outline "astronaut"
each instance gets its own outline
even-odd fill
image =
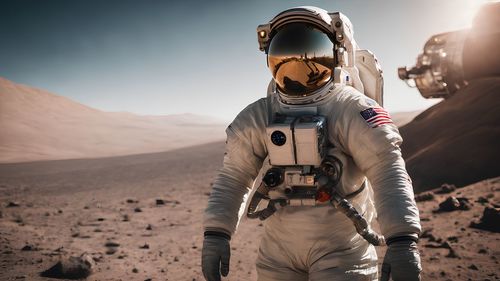
[[[264,231],[256,264],[259,281],[340,280],[378,280],[377,256],[374,245],[386,244],[387,249],[381,272],[381,280],[420,280],[421,269],[417,241],[421,228],[411,183],[399,147],[403,139],[387,113],[382,106],[382,76],[376,60],[371,52],[359,49],[352,36],[353,32],[349,19],[341,13],[330,13],[315,7],[296,7],[280,13],[267,24],[258,27],[257,32],[260,47],[267,55],[267,63],[273,77],[269,87],[267,96],[247,106],[227,128],[226,151],[222,167],[215,179],[204,218],[204,239],[202,253],[202,269],[206,281],[216,281],[229,274],[230,240],[240,220],[239,212],[245,197],[254,190],[247,208],[247,217],[264,219]],[[371,230],[370,224],[376,216],[383,238]]]

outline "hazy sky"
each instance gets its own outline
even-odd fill
[[[32,0],[0,0],[0,76],[17,82],[44,89],[96,108],[108,111],[126,111],[143,114],[171,114],[187,112],[214,116],[229,120],[249,103],[265,95],[271,75],[267,68],[265,55],[259,51],[255,31],[258,24],[266,23],[280,11],[294,6],[311,5],[346,14],[353,21],[355,37],[360,46],[371,50],[378,56],[384,70],[385,88],[385,106],[391,111],[408,111],[427,107],[434,102],[422,98],[416,89],[411,89],[397,78],[397,66],[413,65],[426,40],[433,34],[467,27],[482,0],[461,0],[319,1],[268,0],[256,1],[245,0],[237,1],[154,1],[144,0],[128,1],[92,0],[78,1]]]

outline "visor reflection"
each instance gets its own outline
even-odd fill
[[[335,63],[333,52],[333,44],[327,35],[317,28],[311,25],[302,23],[292,23],[279,28],[271,40],[268,52],[268,61],[269,67],[276,82],[284,94],[291,96],[306,96],[311,93],[320,88],[330,81]]]

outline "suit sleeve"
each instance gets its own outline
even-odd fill
[[[340,137],[340,143],[367,177],[373,187],[374,195],[374,201],[377,212],[378,221],[383,235],[387,238],[404,235],[417,236],[421,230],[419,212],[415,200],[410,178],[406,170],[400,149],[402,139],[397,128],[389,118],[369,118],[371,109],[384,110],[372,100],[362,95],[358,95],[347,103],[344,109],[339,127]]]
[[[261,133],[265,131],[265,123],[266,117],[265,103],[260,101],[251,105],[241,112],[226,130],[227,137],[226,142],[226,149],[222,168],[218,172],[212,186],[212,190],[204,216],[204,226],[205,230],[223,231],[231,236],[235,231],[239,220],[239,210],[246,194],[248,194],[267,154]]]

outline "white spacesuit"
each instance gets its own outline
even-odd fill
[[[257,31],[261,49],[268,54],[268,65],[274,77],[268,90],[268,95],[245,108],[227,128],[227,143],[223,166],[215,180],[204,218],[205,237],[202,254],[202,267],[205,278],[209,281],[219,280],[229,272],[229,241],[238,224],[240,206],[255,182],[257,186],[247,211],[248,216],[264,218],[265,230],[261,243],[257,263],[258,281],[275,280],[377,280],[377,256],[373,244],[382,244],[383,240],[369,239],[373,233],[368,225],[376,215],[383,235],[387,239],[388,249],[382,270],[382,278],[388,280],[390,273],[394,280],[419,280],[420,260],[416,244],[420,231],[419,214],[415,203],[410,179],[406,171],[399,147],[402,141],[397,128],[382,107],[381,75],[373,55],[366,51],[359,50],[352,36],[352,25],[342,13],[330,13],[314,7],[298,7],[280,13],[268,24],[259,26]],[[257,211],[254,205],[261,199],[269,203],[268,208]],[[324,167],[331,162],[336,162],[333,173]],[[365,61],[375,62],[371,74]]]

